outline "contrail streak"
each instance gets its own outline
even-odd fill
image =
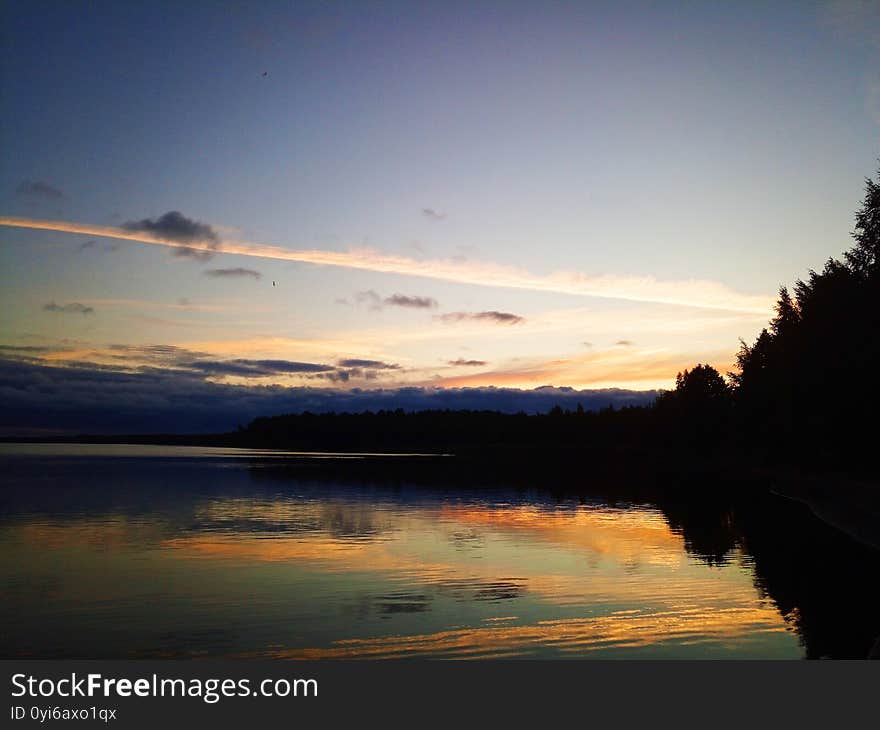
[[[590,276],[578,272],[562,271],[541,275],[517,268],[489,262],[461,262],[444,259],[420,260],[363,249],[341,252],[312,249],[289,249],[256,243],[224,241],[218,253],[222,253],[423,277],[471,285],[550,292],[580,296],[599,297],[763,314],[770,313],[774,301],[768,296],[739,293],[717,282],[703,280],[659,281],[651,277]],[[146,232],[71,222],[9,217],[0,217],[0,225],[12,227],[53,231],[126,240],[155,245],[218,252],[205,244],[194,242],[180,242],[158,238]]]

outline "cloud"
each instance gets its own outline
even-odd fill
[[[320,373],[312,376],[312,379],[324,379],[336,382],[346,383],[353,377],[361,376],[361,372],[358,368],[351,370],[336,370],[324,373]]]
[[[594,348],[593,347],[593,343],[588,341],[583,341],[581,344],[588,349]]]
[[[525,322],[523,317],[511,313],[496,311],[485,311],[481,312],[454,312],[440,315],[436,318],[447,323],[466,321],[473,321],[488,322],[505,325],[513,325]]]
[[[241,311],[241,307],[228,304],[197,304],[186,298],[179,298],[173,302],[157,300],[128,298],[91,298],[83,300],[85,304],[128,309],[134,309],[139,311],[148,310],[179,310],[184,307],[193,310],[217,312]]]
[[[615,342],[615,345],[619,346],[628,347],[635,345],[632,341],[624,339]]]
[[[52,200],[60,200],[65,198],[64,193],[59,189],[43,181],[37,181],[25,180],[20,183],[16,189],[16,193],[20,196],[34,198],[42,198]]]
[[[735,368],[731,354],[728,350],[706,351],[691,354],[671,351],[662,348],[646,349],[612,347],[604,350],[592,350],[575,355],[551,360],[536,358],[515,358],[492,370],[445,376],[440,383],[445,387],[475,387],[492,385],[525,388],[557,383],[566,383],[578,388],[625,387],[666,387],[674,381],[674,374],[700,360],[712,364],[722,373]],[[435,385],[434,381],[425,378],[416,384]]]
[[[354,297],[356,303],[368,305],[371,310],[377,311],[382,308],[382,299],[374,290],[367,290],[356,293]]]
[[[94,249],[98,246],[98,241],[91,239],[81,244],[76,248],[77,252],[81,252]],[[120,244],[118,241],[106,241],[101,246],[101,250],[105,252],[114,252],[119,250]]]
[[[74,363],[87,363],[93,366],[131,372],[152,368],[169,368],[193,378],[269,378],[272,382],[288,384],[287,376],[309,379],[317,378],[348,382],[352,379],[373,380],[405,372],[401,365],[383,360],[362,358],[342,358],[329,364],[321,355],[314,355],[316,360],[296,361],[276,356],[274,352],[264,350],[248,355],[242,354],[242,343],[237,343],[231,351],[215,350],[216,342],[192,343],[188,346],[160,344],[133,345],[121,344],[98,346],[87,343],[79,343],[75,346],[31,349],[0,345],[0,357],[27,359],[68,366]],[[334,349],[344,346],[342,342],[333,344]]]
[[[43,346],[24,346],[0,344],[0,351],[3,351],[9,354],[5,356],[14,355],[20,357],[28,357],[32,355],[37,355],[50,352],[51,348]]]
[[[436,308],[438,304],[435,299],[425,296],[407,295],[396,293],[383,299],[375,290],[366,290],[354,294],[355,303],[367,305],[373,311],[379,311],[386,306],[420,309]],[[349,303],[345,300],[336,300],[342,303]]]
[[[258,360],[236,359],[224,361],[213,361],[203,360],[187,363],[188,368],[211,375],[250,377],[262,377],[283,374],[304,374],[330,372],[335,370],[334,366],[322,364],[298,362],[283,360]]]
[[[422,213],[426,218],[437,221],[444,220],[447,214],[438,212],[431,208],[423,208]]]
[[[530,391],[511,388],[455,388],[413,387],[341,390],[329,388],[233,385],[208,381],[196,373],[156,368],[136,373],[122,372],[90,366],[59,367],[14,360],[0,360],[0,389],[5,407],[0,410],[0,424],[6,432],[31,428],[52,428],[83,433],[172,433],[228,431],[259,416],[284,413],[376,410],[402,408],[408,411],[430,409],[458,409],[545,412],[557,405],[574,410],[580,402],[587,411],[609,406],[646,405],[655,399],[659,391],[577,390],[570,388],[538,388]]]
[[[53,301],[44,305],[43,309],[47,311],[63,313],[72,313],[86,315],[92,314],[95,310],[91,307],[78,302],[73,302],[63,305],[59,305]]]
[[[308,377],[315,379],[325,379],[333,382],[348,383],[351,379],[376,380],[387,372],[401,370],[401,366],[395,363],[389,363],[377,360],[354,358],[348,358],[337,361],[337,368],[324,372],[320,372]]]
[[[207,353],[171,345],[156,344],[152,345],[133,345],[111,344],[108,349],[107,357],[113,360],[135,363],[139,365],[168,366],[174,366],[179,367],[193,360],[207,357]]]
[[[123,224],[122,228],[128,231],[147,233],[157,239],[178,244],[201,244],[201,247],[181,246],[175,248],[175,255],[183,257],[190,257],[199,260],[206,260],[212,257],[220,247],[220,237],[212,227],[205,223],[188,218],[177,211],[171,211],[155,219],[146,218],[139,221],[130,221]]]
[[[262,277],[261,273],[255,270],[239,267],[234,268],[218,269],[212,269],[204,271],[205,275],[215,278],[238,278],[251,277],[258,280]]]
[[[400,365],[393,363],[387,363],[375,360],[350,358],[338,361],[338,366],[349,368],[363,368],[379,370],[396,370],[400,369]]]
[[[112,344],[105,348],[86,348],[75,350],[55,350],[43,357],[41,361],[69,365],[76,363],[107,369],[130,372],[158,369],[166,369],[191,378],[259,378],[288,376],[319,377],[348,380],[353,377],[375,379],[377,371],[399,370],[401,366],[376,360],[343,359],[336,365],[267,358],[262,359],[244,358],[218,359],[217,355],[196,349],[164,344],[138,345]],[[6,349],[6,357],[26,358],[28,352]]]
[[[575,271],[559,271],[549,274],[536,274],[520,268],[489,262],[430,259],[417,260],[403,256],[385,254],[369,249],[357,249],[343,252],[311,249],[295,250],[255,243],[224,241],[223,252],[239,255],[421,277],[472,285],[558,293],[578,296],[597,297],[750,313],[768,316],[772,311],[775,295],[754,295],[737,292],[719,282],[704,280],[662,281],[649,276],[589,275]],[[48,230],[134,241],[177,248],[191,248],[199,251],[201,256],[211,256],[217,248],[211,242],[191,245],[161,237],[152,232],[62,221],[51,221],[5,216],[0,216],[0,225],[29,229]]]
[[[448,365],[455,367],[471,366],[478,367],[486,366],[488,364],[486,361],[476,360],[462,359],[460,358],[456,360],[448,361]]]
[[[436,300],[430,297],[416,296],[410,296],[399,294],[395,294],[384,299],[384,305],[420,309],[436,308],[438,304]]]

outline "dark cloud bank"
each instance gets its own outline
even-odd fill
[[[185,433],[228,431],[259,416],[301,412],[359,411],[403,408],[407,410],[440,409],[487,409],[508,412],[545,412],[556,405],[574,409],[580,403],[586,410],[647,404],[655,399],[659,391],[591,390],[545,387],[526,391],[507,388],[468,388],[440,389],[413,387],[341,390],[330,388],[267,386],[237,386],[207,382],[208,371],[150,367],[134,374],[92,366],[52,367],[27,361],[0,359],[0,398],[5,406],[0,412],[0,430],[7,434],[49,429],[81,433]],[[239,361],[243,368],[273,367],[289,361]],[[317,366],[332,368],[315,374],[337,374],[335,366]]]

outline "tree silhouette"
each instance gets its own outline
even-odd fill
[[[722,400],[726,401],[729,395],[729,387],[717,370],[709,365],[698,364],[689,372],[686,368],[683,373],[678,373],[676,379],[676,388],[674,394],[679,400],[697,407],[702,407],[708,404],[716,403]]]
[[[796,460],[805,465],[859,470],[869,466],[875,438],[863,425],[876,414],[880,401],[874,386],[880,347],[880,186],[868,179],[862,208],[856,213],[855,246],[844,253],[842,261],[830,257],[821,272],[811,271],[806,279],[796,281],[793,298],[785,287],[780,288],[775,317],[751,346],[743,342],[737,357],[738,373],[732,374],[735,392],[738,431],[742,441],[760,449],[772,460]]]
[[[656,403],[656,410],[669,429],[678,445],[702,450],[719,445],[723,441],[727,430],[732,396],[730,387],[716,369],[709,365],[700,364],[677,374],[675,389],[662,394]]]
[[[854,246],[839,259],[829,258],[820,272],[812,270],[791,288],[780,286],[774,317],[751,345],[741,340],[736,372],[729,373],[730,385],[711,365],[699,364],[678,374],[675,388],[661,395],[653,408],[603,408],[599,412],[571,411],[556,405],[547,415],[506,414],[484,411],[384,411],[355,414],[295,414],[257,419],[240,431],[235,440],[241,445],[350,450],[410,450],[504,454],[504,458],[546,458],[543,449],[612,457],[627,448],[641,456],[652,450],[664,459],[671,445],[719,459],[729,457],[736,446],[737,456],[846,471],[877,473],[875,428],[870,425],[880,411],[880,392],[875,383],[880,362],[880,185],[868,179],[862,206],[855,216]]]
[[[862,208],[856,213],[856,227],[852,234],[856,241],[856,246],[844,254],[846,263],[853,272],[866,279],[877,277],[880,266],[880,186],[869,178],[866,182],[866,191]]]

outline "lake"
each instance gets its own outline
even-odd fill
[[[698,493],[658,492],[624,484],[501,482],[466,476],[448,477],[429,457],[370,457],[164,446],[0,444],[0,574],[4,595],[0,607],[0,655],[5,658],[395,658],[865,658],[880,633],[876,589],[880,554],[821,522],[804,505],[760,491],[741,498],[707,480]],[[393,470],[375,467],[375,459],[396,462]]]

